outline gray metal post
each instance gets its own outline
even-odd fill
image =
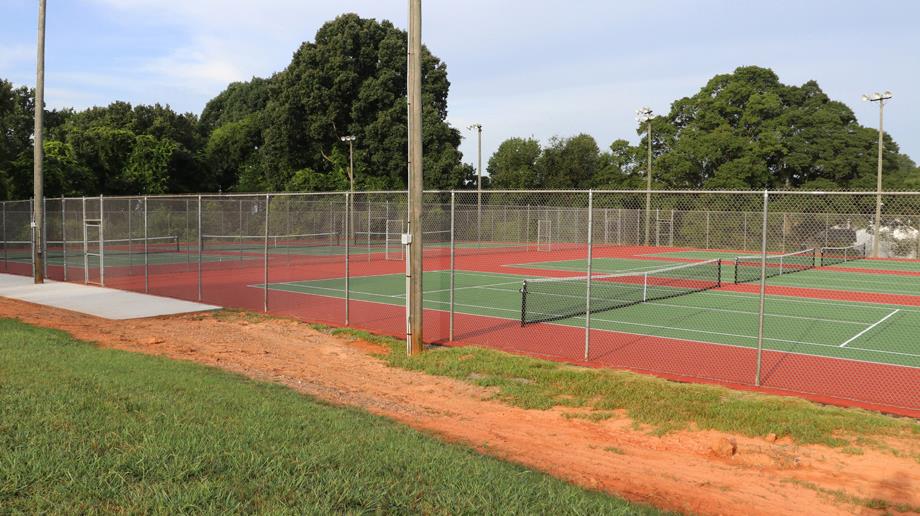
[[[197,264],[197,295],[198,301],[202,301],[202,286],[202,256],[203,252],[202,247],[203,242],[202,235],[202,196],[198,194],[197,201],[198,208],[197,219],[198,232],[197,245],[198,257]]]
[[[451,194],[450,219],[450,281],[449,304],[449,341],[454,341],[454,325],[455,303],[455,193],[452,189]]]
[[[588,196],[588,223],[587,254],[586,300],[585,326],[584,347],[584,360],[589,360],[590,343],[591,313],[592,268],[593,262],[593,191],[589,189]]]
[[[148,227],[148,199],[145,195],[143,198],[144,207],[143,205],[143,221],[144,227],[143,231],[144,239],[144,261],[145,283],[145,293],[149,291],[149,251],[148,244],[149,240]],[[129,224],[129,247],[131,242],[130,238],[131,232]],[[130,200],[129,203],[129,214],[131,210],[130,207]]]
[[[8,246],[6,232],[6,203],[4,200],[1,204],[0,211],[2,211],[2,220],[0,220],[0,225],[2,225],[3,253],[4,265],[4,271],[8,271]]]
[[[62,232],[61,236],[62,242],[63,268],[64,268],[63,275],[64,281],[68,281],[68,265],[67,248],[66,225],[66,205],[64,196],[62,194],[61,201],[61,212]]]
[[[526,211],[526,223],[525,234],[526,250],[530,251],[531,243],[529,236],[530,234],[531,209],[530,204],[527,204]]]
[[[761,386],[762,353],[763,353],[765,302],[766,279],[767,237],[769,192],[764,190],[763,204],[762,240],[761,245],[761,273],[758,324],[758,332],[755,383],[755,386]]]
[[[268,294],[269,272],[269,223],[270,225],[269,216],[270,195],[266,193],[265,198],[264,234],[263,274],[263,311],[268,313]]]
[[[367,214],[366,234],[366,238],[367,244],[366,249],[367,261],[370,262],[371,260],[371,205],[369,199],[367,195],[365,195],[365,206]]]
[[[33,202],[31,207],[33,215],[33,245],[32,254],[34,282],[39,285],[44,282],[45,270],[44,241],[45,243],[44,224],[43,159],[44,127],[43,115],[44,111],[45,57],[46,0],[39,0],[36,81],[34,105],[33,186],[33,199],[43,202]]]
[[[104,277],[105,270],[104,259],[105,250],[104,223],[104,200],[101,194],[99,198],[99,242],[100,279],[100,285],[104,287],[105,286]]]
[[[84,284],[88,284],[88,272],[87,239],[88,239],[86,223],[86,199],[85,195],[82,199],[82,210],[83,242],[84,280]]]
[[[41,246],[41,255],[43,258],[41,262],[42,266],[42,271],[43,277],[47,277],[48,260],[47,259],[47,237],[48,233],[47,228],[47,197],[42,197],[42,228],[40,240]]]
[[[350,228],[352,219],[353,201],[353,193],[347,191],[345,194],[346,211],[345,246],[345,326],[350,325],[350,242],[352,229]]]

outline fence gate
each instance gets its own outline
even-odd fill
[[[84,218],[83,223],[83,245],[84,267],[84,283],[104,286],[104,233],[102,219],[94,219]],[[91,271],[91,266],[94,262],[98,262],[98,276],[95,278]]]

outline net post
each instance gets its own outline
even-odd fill
[[[451,189],[450,202],[450,280],[449,303],[449,341],[453,343],[454,337],[455,291],[455,191]]]
[[[763,347],[764,333],[764,314],[766,282],[767,233],[768,219],[769,192],[765,190],[763,196],[762,242],[761,243],[761,267],[760,290],[758,320],[758,331],[755,378],[755,386],[759,387],[761,384],[761,378]]]
[[[589,358],[590,346],[591,310],[591,297],[593,254],[593,190],[588,190],[588,216],[587,259],[586,296],[585,328],[584,345],[584,358],[587,362]]]
[[[722,260],[720,257],[717,261],[717,277],[716,288],[718,288],[722,286]]]
[[[268,298],[269,264],[269,234],[270,212],[269,208],[270,204],[270,194],[265,194],[264,236],[263,257],[263,311],[268,313]]]
[[[645,302],[647,301],[648,287],[648,273],[643,273],[643,296],[642,301]]]
[[[148,229],[148,198],[144,195],[143,200],[144,205],[143,210],[143,220],[144,228],[143,232],[144,236],[144,255],[145,289],[145,293],[149,293],[149,253],[148,244],[149,240]],[[130,224],[129,226],[129,249],[130,247]],[[129,203],[129,214],[130,212],[130,205]]]
[[[353,192],[345,192],[345,208],[346,212],[345,223],[345,283],[344,287],[345,291],[345,326],[350,325],[350,258],[351,222],[353,203]]]
[[[198,301],[201,301],[203,297],[202,286],[202,256],[203,252],[202,225],[202,196],[198,194],[197,199],[197,280],[197,297]]]
[[[521,296],[521,316],[520,320],[521,324],[521,328],[526,326],[526,313],[527,287],[527,281],[528,280],[524,279],[520,290]]]

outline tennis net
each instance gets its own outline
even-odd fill
[[[85,242],[89,250],[96,253],[100,252],[100,248],[105,255],[141,255],[145,254],[180,253],[180,241],[178,236],[173,235],[142,238],[109,239],[102,241],[90,239]],[[82,254],[84,244],[83,240],[68,241],[55,240],[46,242],[46,250],[49,258],[64,256],[66,247],[67,254]]]
[[[813,269],[816,265],[816,253],[813,247],[805,250],[778,255],[767,255],[766,260],[765,278],[773,277]],[[735,257],[734,263],[735,284],[756,281],[760,281],[761,275],[762,255],[757,255]]]
[[[843,247],[821,247],[821,266],[829,266],[856,260],[866,258],[867,252],[866,243],[856,245]]]
[[[327,233],[272,235],[201,235],[203,252],[257,253],[262,254],[267,247],[270,253],[285,252],[289,254],[313,254],[319,248],[333,248],[339,245],[339,235],[336,231]]]
[[[625,307],[645,302],[680,296],[721,287],[721,259],[714,259],[702,262],[684,264],[645,272],[593,275],[590,282],[591,294],[588,300],[588,276],[557,278],[541,278],[524,280],[521,290],[521,325],[558,320]]]

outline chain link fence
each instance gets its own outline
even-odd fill
[[[820,400],[920,416],[920,193],[887,193],[882,196],[882,220],[874,220],[877,197],[874,193],[814,192],[614,191],[463,191],[424,193],[423,231],[425,340],[448,345],[473,344],[556,360],[636,370],[674,379],[709,382],[800,395]],[[328,193],[67,198],[45,200],[46,277],[292,316],[314,322],[352,326],[399,337],[405,337],[407,192]],[[32,202],[0,202],[2,237],[1,272],[32,275]]]

